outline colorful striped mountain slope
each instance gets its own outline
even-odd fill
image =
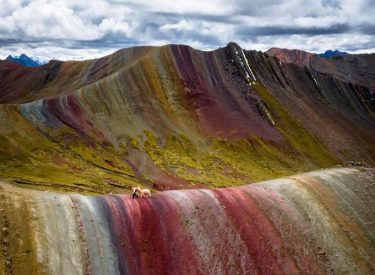
[[[254,51],[243,51],[236,43],[230,43],[227,47],[207,52],[197,50],[181,45],[170,45],[162,47],[137,47],[123,50],[99,59],[83,61],[52,61],[38,68],[24,68],[7,61],[0,62],[0,178],[4,181],[33,188],[91,193],[127,192],[136,184],[156,190],[206,187],[236,186],[328,167],[351,160],[375,165],[375,109],[373,88],[369,85],[349,81],[293,64],[285,63],[270,55]]]
[[[375,195],[375,170],[363,168],[338,168],[308,173],[244,186],[218,189],[196,189],[159,192],[150,198],[133,199],[128,195],[90,196],[62,194],[30,190],[0,183],[0,216],[3,258],[0,262],[0,274],[10,273],[19,275],[48,274],[375,274],[375,204],[373,199]]]

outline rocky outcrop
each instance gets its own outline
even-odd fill
[[[253,85],[257,84],[257,80],[254,74],[242,49],[239,45],[234,42],[229,42],[226,48],[226,52],[229,60],[235,67],[232,71],[234,73],[238,73],[244,80],[248,85]],[[269,111],[265,103],[252,89],[248,88],[245,92],[246,96],[253,101],[260,115],[264,117],[268,122],[271,126],[275,126],[275,123],[271,116]]]
[[[251,68],[250,67],[246,57],[242,49],[238,44],[234,42],[229,42],[226,48],[226,50],[227,54],[230,61],[230,62],[234,64],[237,70],[242,76],[248,84],[253,82],[253,83],[257,81],[257,80]]]

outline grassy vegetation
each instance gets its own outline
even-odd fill
[[[146,153],[154,164],[151,164],[162,172],[185,180],[194,185],[213,187],[235,186],[289,175],[304,171],[333,166],[338,161],[330,155],[325,146],[297,122],[269,93],[264,86],[258,84],[252,86],[267,104],[276,118],[276,129],[285,137],[282,143],[272,143],[250,134],[246,139],[229,139],[199,136],[194,140],[186,135],[173,133],[161,135],[150,131],[144,131],[143,135],[132,137],[124,137],[122,142],[125,146],[116,149],[110,145],[105,145],[93,137],[80,134],[65,125],[54,129],[43,126],[38,128],[25,119],[18,111],[16,107],[4,107],[1,111],[5,121],[13,121],[12,127],[4,123],[0,125],[0,178],[17,182],[26,186],[32,184],[34,188],[91,193],[127,192],[136,184],[152,186],[152,178],[146,169],[137,176],[127,160],[129,152],[140,155]]]
[[[293,118],[268,92],[263,85],[255,85],[256,91],[263,99],[278,118],[277,129],[284,137],[284,144],[275,144],[250,135],[247,139],[239,140],[234,140],[218,138],[212,138],[203,146],[197,147],[194,142],[182,135],[172,135],[167,137],[165,145],[158,145],[156,137],[150,132],[145,133],[147,139],[144,145],[144,149],[156,164],[169,171],[173,171],[176,175],[189,181],[193,184],[203,183],[211,187],[219,187],[239,185],[246,183],[287,176],[295,173],[333,166],[339,162],[328,151],[326,147]]]
[[[132,170],[120,157],[110,151],[110,147],[106,151],[100,144],[83,139],[75,135],[68,127],[55,132],[51,131],[44,133],[32,126],[14,110],[6,115],[16,117],[17,123],[10,131],[0,131],[0,178],[17,182],[26,186],[30,183],[36,188],[70,191],[78,191],[88,193],[104,193],[128,190],[137,183]]]

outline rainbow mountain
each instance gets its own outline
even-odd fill
[[[373,274],[375,269],[374,222],[375,170],[361,167],[328,169],[239,187],[211,189],[190,189],[159,192],[150,198],[133,199],[128,195],[85,196],[76,194],[71,195],[25,189],[2,183],[0,191],[0,204],[2,233],[4,237],[1,244],[3,259],[0,263],[1,274]]]
[[[375,204],[371,198],[375,194],[374,173],[375,155],[375,94],[374,55],[348,55],[326,59],[309,53],[274,48],[265,53],[245,50],[232,41],[226,47],[211,51],[200,51],[184,45],[169,45],[161,47],[135,47],[121,50],[102,58],[83,61],[52,61],[39,67],[27,68],[9,61],[0,61],[0,175],[2,256],[0,260],[0,273],[37,274],[312,274],[373,273]],[[134,201],[129,194],[133,186],[151,189],[156,195]]]
[[[97,193],[119,192],[138,184],[157,190],[197,187],[216,187],[240,185],[328,167],[348,161],[360,161],[371,165],[375,164],[375,129],[374,80],[368,85],[362,81],[349,82],[338,75],[282,62],[270,55],[254,51],[243,51],[237,44],[230,44],[225,48],[209,52],[198,51],[187,46],[175,45],[160,47],[138,47],[122,50],[98,60],[60,62],[54,60],[43,66],[35,68],[18,67],[7,61],[0,62],[0,177],[22,185],[33,185],[37,187]],[[332,62],[338,72],[341,68]]]

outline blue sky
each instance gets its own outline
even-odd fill
[[[225,45],[230,41],[235,41],[247,49],[266,50],[272,47],[295,48],[315,52],[323,52],[327,49],[337,49],[354,53],[375,52],[375,0],[213,0],[154,0],[150,1],[142,0],[30,0],[0,0],[0,58],[4,58],[9,54],[19,55],[23,53],[44,59],[84,59],[102,56],[121,48],[137,45],[187,44],[198,49],[209,50]]]

